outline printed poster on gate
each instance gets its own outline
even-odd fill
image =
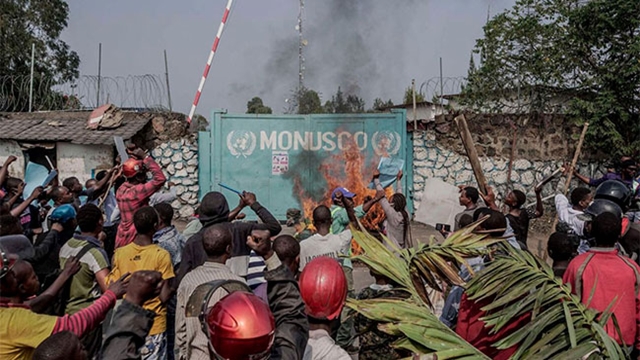
[[[288,171],[289,167],[289,157],[287,151],[272,151],[272,175],[283,175]]]

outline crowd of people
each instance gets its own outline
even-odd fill
[[[76,178],[56,179],[46,188],[38,187],[25,198],[23,180],[8,175],[8,166],[17,159],[10,156],[0,169],[0,359],[347,359],[357,354],[360,359],[402,359],[412,355],[391,345],[399,338],[379,330],[377,323],[346,308],[346,299],[407,298],[393,281],[372,270],[373,283],[358,292],[353,280],[352,229],[366,230],[380,239],[392,251],[414,247],[419,239],[412,239],[407,201],[401,187],[402,172],[397,173],[393,195],[388,197],[376,171],[371,178],[376,195],[362,199],[342,186],[331,191],[331,204],[317,206],[308,221],[297,208],[286,211],[286,229],[251,192],[241,192],[238,205],[231,210],[224,194],[209,191],[200,201],[196,218],[181,232],[173,225],[175,190],[163,191],[167,180],[158,164],[141,149],[132,145],[126,150],[130,158],[112,169],[99,172],[83,186]],[[554,201],[560,224],[548,240],[547,249],[555,273],[589,306],[603,312],[613,300],[620,333],[612,322],[604,330],[630,352],[640,350],[640,218],[637,203],[640,194],[637,166],[631,158],[622,158],[620,172],[610,172],[600,179],[590,179],[576,172],[576,177],[590,187],[573,188],[569,199],[560,193]],[[459,203],[465,209],[455,217],[454,231],[484,218],[475,231],[503,238],[508,246],[526,251],[532,247],[529,237],[529,221],[543,215],[542,187],[535,187],[536,207],[526,206],[526,193],[515,189],[505,194],[501,210],[492,188],[460,187]],[[479,306],[466,297],[464,286],[449,288],[441,317],[442,322],[492,357],[504,359],[508,351],[485,347],[488,334],[481,324]],[[363,229],[360,220],[377,202],[385,218],[374,228]],[[466,259],[473,270],[482,270],[488,258]],[[247,206],[260,221],[243,221]],[[473,274],[462,266],[461,277],[468,281]],[[615,278],[615,283],[597,280]]]

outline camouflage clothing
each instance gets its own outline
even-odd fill
[[[402,359],[412,355],[408,352],[403,350],[395,349],[390,345],[400,338],[398,337],[389,335],[377,329],[378,323],[365,317],[358,313],[355,318],[355,328],[359,338],[360,343],[359,356],[359,360],[396,359]],[[389,284],[383,286],[374,284],[361,291],[357,298],[363,300],[363,299],[386,298],[409,298],[406,292],[398,290],[393,290]]]

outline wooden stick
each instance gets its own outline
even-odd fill
[[[464,115],[460,115],[453,119],[459,131],[462,142],[465,149],[478,184],[478,190],[484,195],[486,195],[487,182],[482,170],[482,169],[474,142],[470,132]]]
[[[564,186],[563,191],[563,195],[567,194],[572,178],[575,167],[577,163],[586,134],[589,126],[589,122],[585,122],[583,128],[582,132],[573,157],[572,162],[568,170],[568,174]],[[538,250],[538,254],[542,259],[546,261],[547,257],[547,251],[544,251],[542,243],[539,243]],[[556,216],[550,230],[549,235],[553,233],[559,221],[557,214]]]

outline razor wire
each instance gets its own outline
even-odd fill
[[[33,83],[33,111],[76,110],[92,109],[104,104],[109,103],[121,108],[143,109],[150,111],[166,111],[168,102],[166,84],[162,75],[146,74],[145,75],[103,76],[83,75],[72,81],[62,83],[51,77],[34,76]],[[0,112],[19,112],[28,111],[29,96],[31,83],[31,78],[27,75],[0,75]]]
[[[416,92],[420,94],[428,101],[432,101],[432,99],[440,97],[446,94],[459,94],[466,85],[467,81],[466,77],[461,76],[459,77],[433,77],[422,82]]]

